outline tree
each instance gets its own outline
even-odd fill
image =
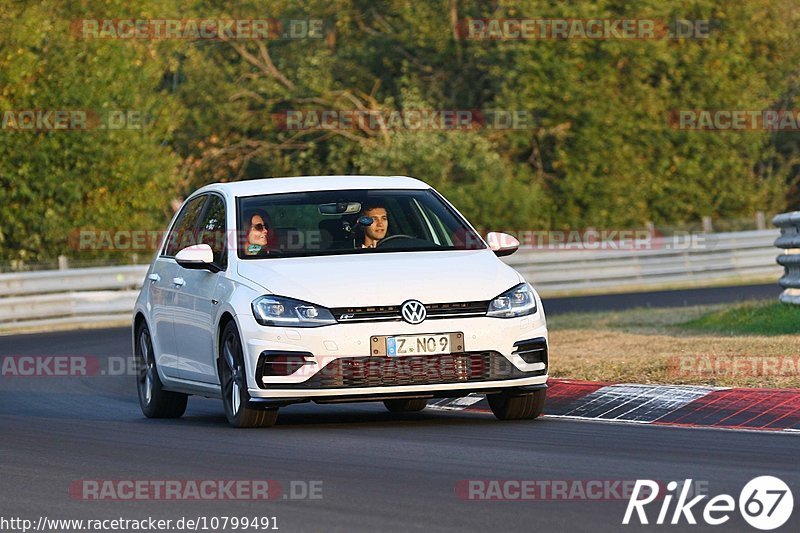
[[[64,2],[47,1],[37,5],[3,4],[2,11],[3,28],[0,32],[0,87],[0,103],[7,119],[18,118],[23,110],[59,111],[85,111],[88,118],[85,130],[75,121],[73,130],[55,130],[45,124],[33,129],[6,127],[0,133],[0,219],[0,260],[40,261],[68,252],[79,257],[90,257],[100,252],[69,250],[69,234],[80,229],[160,229],[171,214],[168,201],[174,196],[173,185],[178,160],[168,145],[181,110],[162,88],[162,79],[167,63],[169,43],[81,39],[70,31],[70,23],[91,13]],[[107,6],[111,13],[122,8],[122,3]]]

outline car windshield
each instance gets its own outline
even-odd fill
[[[239,198],[237,207],[238,239],[238,256],[244,259],[256,259],[343,254],[448,250],[473,250],[487,248],[481,238],[436,192],[430,190],[341,190],[263,195]]]

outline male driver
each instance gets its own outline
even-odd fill
[[[361,248],[375,248],[381,239],[385,238],[389,225],[386,207],[383,203],[377,201],[366,204],[361,213],[361,216],[366,216],[372,218],[373,222],[368,226],[363,226],[364,239]]]

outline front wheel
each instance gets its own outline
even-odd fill
[[[243,360],[243,352],[238,330],[234,322],[229,322],[224,329],[221,341],[221,355],[219,363],[220,373],[221,393],[226,416],[230,425],[238,428],[267,427],[275,424],[278,414],[278,408],[267,408],[255,409],[249,406],[250,397],[248,392]]]
[[[511,420],[534,419],[541,415],[544,408],[546,397],[546,388],[529,393],[512,395],[504,393],[486,395],[493,414],[500,420]]]
[[[144,415],[149,418],[178,418],[183,415],[187,407],[188,395],[164,390],[158,374],[151,336],[147,325],[143,323],[138,327],[134,352],[137,371],[137,383],[138,395],[141,409]]]

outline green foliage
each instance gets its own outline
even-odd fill
[[[5,130],[0,133],[0,201],[1,237],[0,259],[17,259],[30,262],[48,259],[67,251],[70,231],[79,228],[125,229],[162,227],[168,211],[177,159],[168,146],[175,118],[180,116],[180,108],[159,89],[165,68],[163,48],[153,43],[122,43],[108,40],[84,41],[69,32],[70,22],[87,14],[60,2],[48,2],[24,7],[5,5],[2,9],[3,26],[0,35],[0,110],[85,110],[102,122],[114,111],[131,112],[147,121],[140,129],[82,129],[55,131]]]
[[[713,312],[681,325],[688,328],[703,331],[721,333],[731,335],[746,335],[750,334],[763,335],[794,335],[800,332],[800,306],[792,305],[771,301],[767,302],[751,302]]]
[[[0,103],[3,109],[44,109],[141,110],[152,119],[143,130],[47,132],[0,131],[0,259],[42,260],[68,251],[67,236],[73,229],[161,229],[173,211],[170,203],[206,183],[282,175],[371,173],[412,175],[431,182],[479,227],[497,229],[639,227],[649,221],[662,225],[696,221],[701,217],[733,218],[783,210],[797,190],[799,140],[797,133],[681,131],[670,127],[666,116],[674,109],[773,109],[794,106],[800,56],[794,33],[800,14],[790,0],[739,3],[705,0],[682,2],[587,0],[565,3],[542,0],[430,0],[337,0],[217,2],[212,0],[45,2],[38,5],[4,3],[0,8]],[[325,38],[269,41],[85,40],[70,34],[70,22],[83,17],[324,19]],[[488,17],[710,19],[714,21],[709,39],[625,40],[468,40],[458,33],[457,20]],[[462,109],[526,111],[527,127],[507,130],[417,131],[355,129],[339,131],[286,131],[276,126],[275,116],[287,110],[445,110]]]

